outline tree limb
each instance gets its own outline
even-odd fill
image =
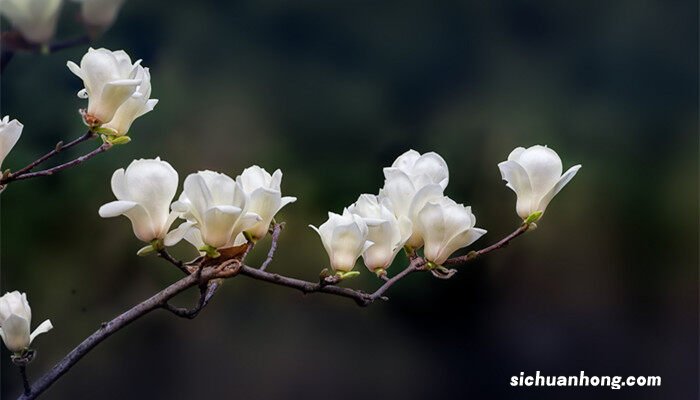
[[[361,306],[367,306],[378,300],[388,300],[385,294],[393,285],[412,273],[429,270],[427,260],[418,256],[412,257],[408,266],[392,278],[388,278],[374,293],[367,293],[363,291],[339,286],[323,280],[314,283],[269,272],[242,264],[241,258],[246,254],[247,247],[232,253],[231,259],[220,259],[200,258],[193,264],[197,269],[161,291],[110,321],[105,323],[75,348],[42,377],[33,384],[17,399],[28,400],[37,398],[96,346],[121,329],[154,310],[162,308],[180,317],[193,319],[207,306],[221,284],[222,280],[240,275],[249,277],[253,279],[299,290],[303,293],[325,293],[351,299]],[[523,225],[500,241],[481,250],[447,260],[444,265],[454,265],[467,263],[482,255],[504,247],[512,240],[527,231],[529,226]],[[197,305],[191,309],[176,307],[169,304],[169,300],[184,291],[195,286],[200,286],[200,295]],[[164,251],[158,254],[172,263],[187,268],[182,262],[176,260]]]
[[[0,180],[0,186],[10,182],[40,177],[49,176],[61,171],[78,165],[90,159],[99,154],[107,151],[113,146],[111,143],[105,142],[94,150],[86,154],[75,159],[57,166],[43,170],[34,172],[27,172],[20,174],[11,174],[1,179]],[[38,161],[43,162],[40,157]],[[42,158],[47,156],[51,152],[42,157]]]
[[[29,172],[34,168],[45,161],[53,157],[62,151],[69,149],[79,144],[96,136],[92,131],[88,130],[89,131],[65,145],[62,141],[57,143],[54,149],[30,163],[26,166],[12,173],[0,180],[0,184],[4,184],[12,181],[18,179],[18,177]]]
[[[463,264],[472,261],[477,258],[484,255],[507,246],[513,239],[527,232],[530,228],[530,224],[522,224],[519,228],[498,242],[483,249],[477,251],[473,251],[463,256],[455,257],[449,259],[442,265],[447,266],[453,266]]]
[[[158,251],[159,258],[160,257],[164,259],[172,264],[176,267],[182,272],[186,275],[190,275],[190,272],[181,260],[178,260],[168,253],[166,249],[162,249]]]
[[[266,259],[263,263],[259,269],[261,271],[265,271],[268,266],[272,261],[277,248],[278,244],[279,237],[281,232],[284,227],[284,223],[275,223],[272,230],[271,239],[271,243],[269,251]]]

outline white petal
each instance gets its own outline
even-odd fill
[[[126,214],[129,211],[138,206],[138,203],[131,201],[115,201],[108,203],[101,206],[98,212],[102,218],[108,218],[115,217]]]
[[[194,223],[190,222],[184,222],[178,226],[178,227],[171,231],[165,236],[164,243],[167,247],[173,246],[181,241],[186,235],[190,229],[194,229]]]
[[[51,321],[47,319],[43,322],[31,333],[30,338],[30,345],[38,335],[49,332],[53,327]]]
[[[536,211],[545,211],[545,210],[549,203],[553,198],[576,174],[581,167],[581,165],[577,165],[572,167],[563,174],[559,180],[555,185],[540,201]]]
[[[8,350],[15,352],[20,351],[28,347],[30,343],[30,322],[26,319],[17,315],[13,314],[3,322],[2,329],[2,338]]]
[[[526,170],[529,177],[533,192],[538,197],[542,196],[554,186],[559,179],[562,173],[562,162],[556,152],[549,148],[537,145],[529,148],[522,152],[517,162]]]

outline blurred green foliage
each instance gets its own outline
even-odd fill
[[[287,224],[272,271],[313,280],[327,261],[319,239],[306,225],[322,223],[328,210],[339,211],[362,193],[375,193],[382,184],[382,167],[409,148],[440,153],[452,168],[448,195],[473,207],[479,226],[490,230],[476,245],[491,243],[517,226],[514,195],[504,186],[496,166],[514,147],[546,143],[561,154],[565,168],[580,162],[584,168],[551,204],[538,229],[500,252],[467,267],[449,282],[414,275],[391,291],[391,301],[362,310],[344,299],[310,296],[242,279],[229,280],[202,316],[190,322],[157,312],[123,331],[92,352],[46,395],[58,399],[224,398],[259,399],[300,398],[557,398],[560,392],[510,391],[508,379],[519,372],[662,375],[663,388],[634,392],[634,398],[689,398],[697,390],[698,270],[698,4],[693,1],[375,1],[127,1],[117,24],[93,45],[124,50],[151,68],[156,110],[134,123],[129,144],[54,177],[12,184],[2,195],[2,290],[28,291],[36,322],[50,317],[56,328],[36,341],[40,357],[30,368],[30,377],[37,377],[103,322],[177,278],[179,272],[159,259],[135,257],[139,246],[126,219],[100,220],[97,207],[113,198],[108,182],[112,172],[136,158],[163,157],[184,176],[208,168],[234,176],[251,164],[284,171],[283,192],[300,198],[280,216]],[[79,80],[64,67],[67,60],[80,60],[85,47],[45,56],[18,54],[2,75],[1,111],[25,123],[23,137],[3,166],[17,169],[60,141],[81,135]],[[2,397],[18,394],[20,381],[3,348]],[[74,4],[66,5],[58,36],[76,34]],[[369,290],[380,283],[366,271],[352,284]],[[193,256],[184,244],[174,251],[181,257]],[[599,390],[596,399],[625,394]],[[252,257],[261,261],[266,250],[261,245]],[[403,267],[401,258],[389,273]]]

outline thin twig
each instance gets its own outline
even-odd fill
[[[21,365],[19,366],[18,366],[22,379],[24,390],[24,394],[28,396],[31,392],[31,387],[27,374],[26,370],[26,366],[22,365]]]
[[[168,253],[166,249],[162,249],[158,251],[159,258],[160,257],[171,263],[186,275],[190,275],[190,272],[181,260],[176,259],[171,255]]]
[[[369,294],[362,291],[333,285],[323,284],[319,282],[315,283],[268,272],[248,266],[242,266],[239,274],[258,280],[267,282],[278,285],[296,289],[304,293],[326,293],[352,299],[359,305],[366,306],[372,303],[375,299]]]
[[[513,232],[498,242],[483,249],[471,252],[465,255],[448,259],[443,265],[446,266],[451,266],[463,264],[472,261],[477,258],[484,255],[507,246],[512,240],[526,232],[531,227],[527,224],[523,224]]]
[[[198,316],[202,309],[206,307],[220,286],[218,281],[213,280],[200,288],[200,296],[197,305],[191,309],[174,306],[166,302],[160,306],[178,317],[193,319]]]
[[[272,261],[275,253],[277,249],[279,237],[281,232],[284,227],[284,223],[276,223],[272,231],[270,248],[266,259],[263,263],[259,269],[261,271],[265,271],[266,269]]]
[[[96,136],[97,135],[91,131],[89,131],[65,145],[61,142],[57,143],[54,149],[30,163],[26,166],[12,173],[4,179],[0,180],[0,184],[4,184],[13,180],[15,180],[20,176],[27,173],[40,164],[56,155],[62,151],[69,149],[79,144]]]
[[[112,147],[112,143],[105,142],[94,150],[73,160],[48,169],[35,172],[25,173],[21,175],[10,176],[4,180],[0,180],[0,184],[8,183],[11,181],[17,181],[46,176],[50,176],[56,173],[80,164],[94,157],[95,156],[108,150]]]

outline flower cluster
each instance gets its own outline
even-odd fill
[[[440,267],[456,250],[469,246],[487,232],[475,227],[476,219],[470,207],[460,204],[444,195],[449,179],[449,169],[443,158],[434,152],[423,154],[410,150],[395,160],[391,167],[384,168],[385,183],[378,195],[362,194],[356,202],[345,209],[342,214],[329,213],[329,220],[317,228],[311,226],[319,235],[330,260],[330,267],[341,277],[346,276],[354,267],[358,258],[362,256],[366,267],[378,275],[384,275],[399,251],[403,248],[412,255],[422,247],[425,259],[434,267]],[[527,149],[518,147],[509,155],[508,160],[499,164],[503,179],[507,181],[507,186],[517,193],[517,212],[526,224],[531,225],[541,217],[550,201],[573,177],[581,166],[577,164],[562,175],[562,162],[555,151],[545,146],[536,145]]]
[[[54,36],[63,3],[63,0],[1,0],[0,5],[0,13],[7,18],[14,28],[18,30],[26,41],[38,44],[44,44],[50,41]],[[122,5],[125,0],[73,0],[81,4],[81,13],[83,22],[91,34],[97,34],[107,29],[113,24]]]
[[[441,156],[433,152],[422,154],[410,149],[395,160],[391,167],[384,168],[385,183],[378,195],[362,194],[355,203],[346,208],[341,215],[329,212],[329,220],[317,228],[310,226],[317,231],[329,256],[332,269],[342,277],[353,269],[358,258],[362,256],[366,267],[378,275],[384,275],[399,251],[405,247],[410,254],[422,247],[426,259],[435,265],[443,264],[450,255],[459,249],[468,246],[487,232],[475,227],[476,219],[470,208],[454,201],[443,194],[449,180],[448,166]]]
[[[242,244],[248,241],[257,241],[265,236],[275,215],[286,205],[295,201],[295,197],[283,197],[281,193],[282,171],[276,170],[272,175],[259,166],[251,166],[234,179],[224,174],[211,171],[202,171],[188,175],[185,179],[183,190],[177,201],[173,202],[178,186],[178,174],[168,162],[157,159],[134,160],[126,169],[115,170],[111,182],[112,190],[117,199],[100,207],[99,214],[105,218],[123,215],[130,219],[136,238],[149,244],[148,251],[157,250],[164,246],[172,246],[184,239],[201,251],[213,256],[217,255],[217,250]],[[170,230],[171,226],[177,218],[185,220],[176,229]]]

